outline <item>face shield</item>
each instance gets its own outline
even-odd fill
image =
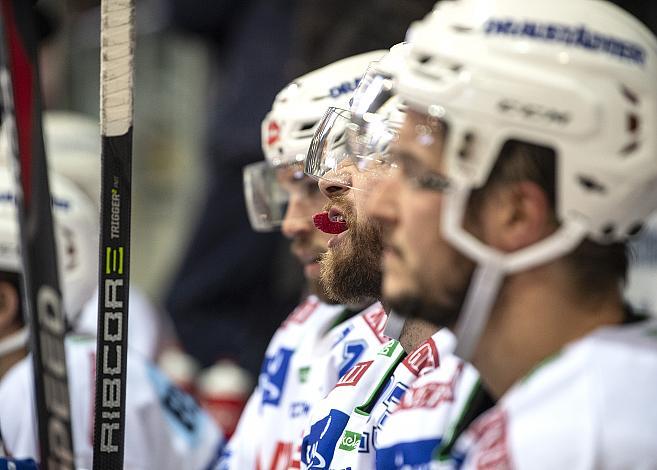
[[[259,232],[266,232],[278,229],[282,223],[289,198],[288,194],[279,184],[276,177],[276,170],[266,160],[244,166],[243,173],[243,183],[245,199],[249,220],[253,229]]]
[[[398,129],[390,125],[389,120],[377,117],[363,126],[353,122],[351,112],[335,108],[329,108],[320,123],[309,149],[304,171],[309,176],[359,191],[367,191],[374,179],[387,175],[390,170],[390,163],[387,159],[388,152],[398,137]]]
[[[302,162],[273,167],[265,161],[247,165],[243,170],[245,198],[249,219],[254,230],[263,232],[280,229],[285,223],[302,222],[310,222],[314,214],[322,209],[327,200],[320,192],[316,180],[305,175]]]

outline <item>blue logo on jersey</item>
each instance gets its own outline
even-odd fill
[[[377,449],[376,454],[376,470],[391,470],[399,468],[421,470],[430,468],[434,449],[440,444],[441,439],[431,439],[412,442],[400,443],[384,449]]]
[[[356,89],[359,83],[360,79],[358,78],[348,82],[344,82],[336,86],[330,87],[329,93],[332,98],[336,98],[344,94],[353,93]]]
[[[273,356],[265,358],[261,372],[259,384],[262,390],[262,405],[269,404],[274,406],[278,406],[280,402],[288,371],[291,357],[294,351],[289,349],[281,348]]]
[[[328,469],[334,455],[335,448],[342,435],[349,418],[347,414],[333,408],[326,417],[311,426],[309,435],[303,437],[301,449],[301,458],[308,469]]]
[[[363,340],[356,340],[345,343],[343,351],[343,361],[339,367],[339,378],[341,378],[354,366],[361,356],[367,347],[367,343]]]
[[[331,349],[335,348],[339,343],[341,343],[354,328],[354,326],[353,325],[349,325],[341,332],[339,336],[334,342],[331,346]]]
[[[493,19],[488,20],[485,26],[485,34],[490,35],[501,35],[521,37],[555,43],[559,43],[592,51],[600,51],[606,54],[627,60],[639,65],[644,65],[646,58],[646,51],[638,44],[588,29],[585,25],[575,26],[552,23],[541,23],[527,20],[519,21],[511,19]]]
[[[402,397],[408,389],[410,387],[404,383],[398,382],[392,389],[383,402],[385,406],[385,411],[379,420],[376,426],[379,430],[384,426],[385,422],[390,414],[392,408],[400,403]]]

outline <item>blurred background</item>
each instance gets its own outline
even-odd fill
[[[323,2],[319,0],[138,0],[133,168],[132,282],[154,302],[170,339],[169,350],[161,362],[185,387],[193,387],[200,369],[206,369],[205,387],[215,388],[228,377],[244,389],[256,379],[267,342],[277,326],[302,297],[302,274],[279,234],[257,234],[249,228],[242,195],[242,166],[263,158],[260,148],[260,123],[280,89],[296,76],[356,53],[385,48],[403,40],[409,22],[422,17],[433,7],[434,0],[375,0]],[[76,112],[97,123],[99,108],[99,1],[90,0],[41,0],[38,4],[42,78],[46,109]],[[632,295],[645,307],[655,307],[653,280],[656,226],[635,249],[641,274],[635,278]],[[620,4],[657,30],[657,2],[618,0]],[[218,363],[220,380],[207,370]],[[232,366],[239,366],[242,375],[234,373]]]

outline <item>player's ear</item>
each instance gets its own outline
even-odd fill
[[[553,219],[552,210],[546,193],[539,185],[531,181],[521,181],[511,184],[497,187],[490,195],[485,202],[485,209],[481,214],[481,220],[484,236],[489,244],[505,252],[513,252],[535,243],[544,238],[555,230]]]
[[[3,330],[14,323],[18,319],[19,311],[19,295],[15,287],[12,283],[5,281],[0,281],[0,330]]]

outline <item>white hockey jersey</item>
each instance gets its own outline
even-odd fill
[[[407,355],[397,340],[390,341],[374,355],[355,365],[338,383],[328,396],[315,407],[309,432],[304,436],[301,448],[301,469],[371,469],[375,467],[375,452],[379,445],[379,438],[386,431],[391,412],[397,407],[408,388],[421,376],[438,366],[441,356],[451,354],[454,346],[453,336],[447,331],[439,331]]]
[[[601,328],[564,348],[560,353],[545,361],[504,395],[495,407],[475,421],[457,443],[452,466],[472,469],[601,469],[657,469],[657,349],[657,320],[652,319],[626,325]]]
[[[475,417],[482,409],[473,410],[482,405],[481,394],[487,409],[492,404],[481,388],[477,371],[469,364],[450,353],[441,357],[439,366],[418,378],[402,397],[399,404],[391,413],[384,429],[379,434],[375,456],[377,470],[404,469],[428,469],[441,446],[449,446],[464,419],[470,419],[470,410],[476,411]]]
[[[275,333],[267,349],[258,384],[243,412],[235,433],[227,445],[218,468],[223,469],[246,470],[254,469],[265,470],[287,469],[290,464],[295,448],[308,425],[311,407],[331,390],[341,376],[347,371],[370,349],[377,350],[387,339],[383,334],[386,317],[385,312],[379,303],[374,304],[363,311],[342,321],[348,311],[342,306],[324,304],[312,295],[292,313]]]
[[[158,370],[139,355],[128,354],[126,405],[124,469],[204,469],[216,462],[223,444],[223,436],[209,416],[197,406],[192,398],[172,385]],[[95,354],[96,340],[89,337],[69,336],[66,340],[66,356],[68,369],[70,402],[72,411],[72,427],[76,469],[90,469],[92,465],[93,441],[93,420],[95,377]],[[38,459],[37,430],[34,408],[34,392],[31,357],[27,357],[8,372],[0,383],[0,428],[7,453],[16,458],[30,457]]]

